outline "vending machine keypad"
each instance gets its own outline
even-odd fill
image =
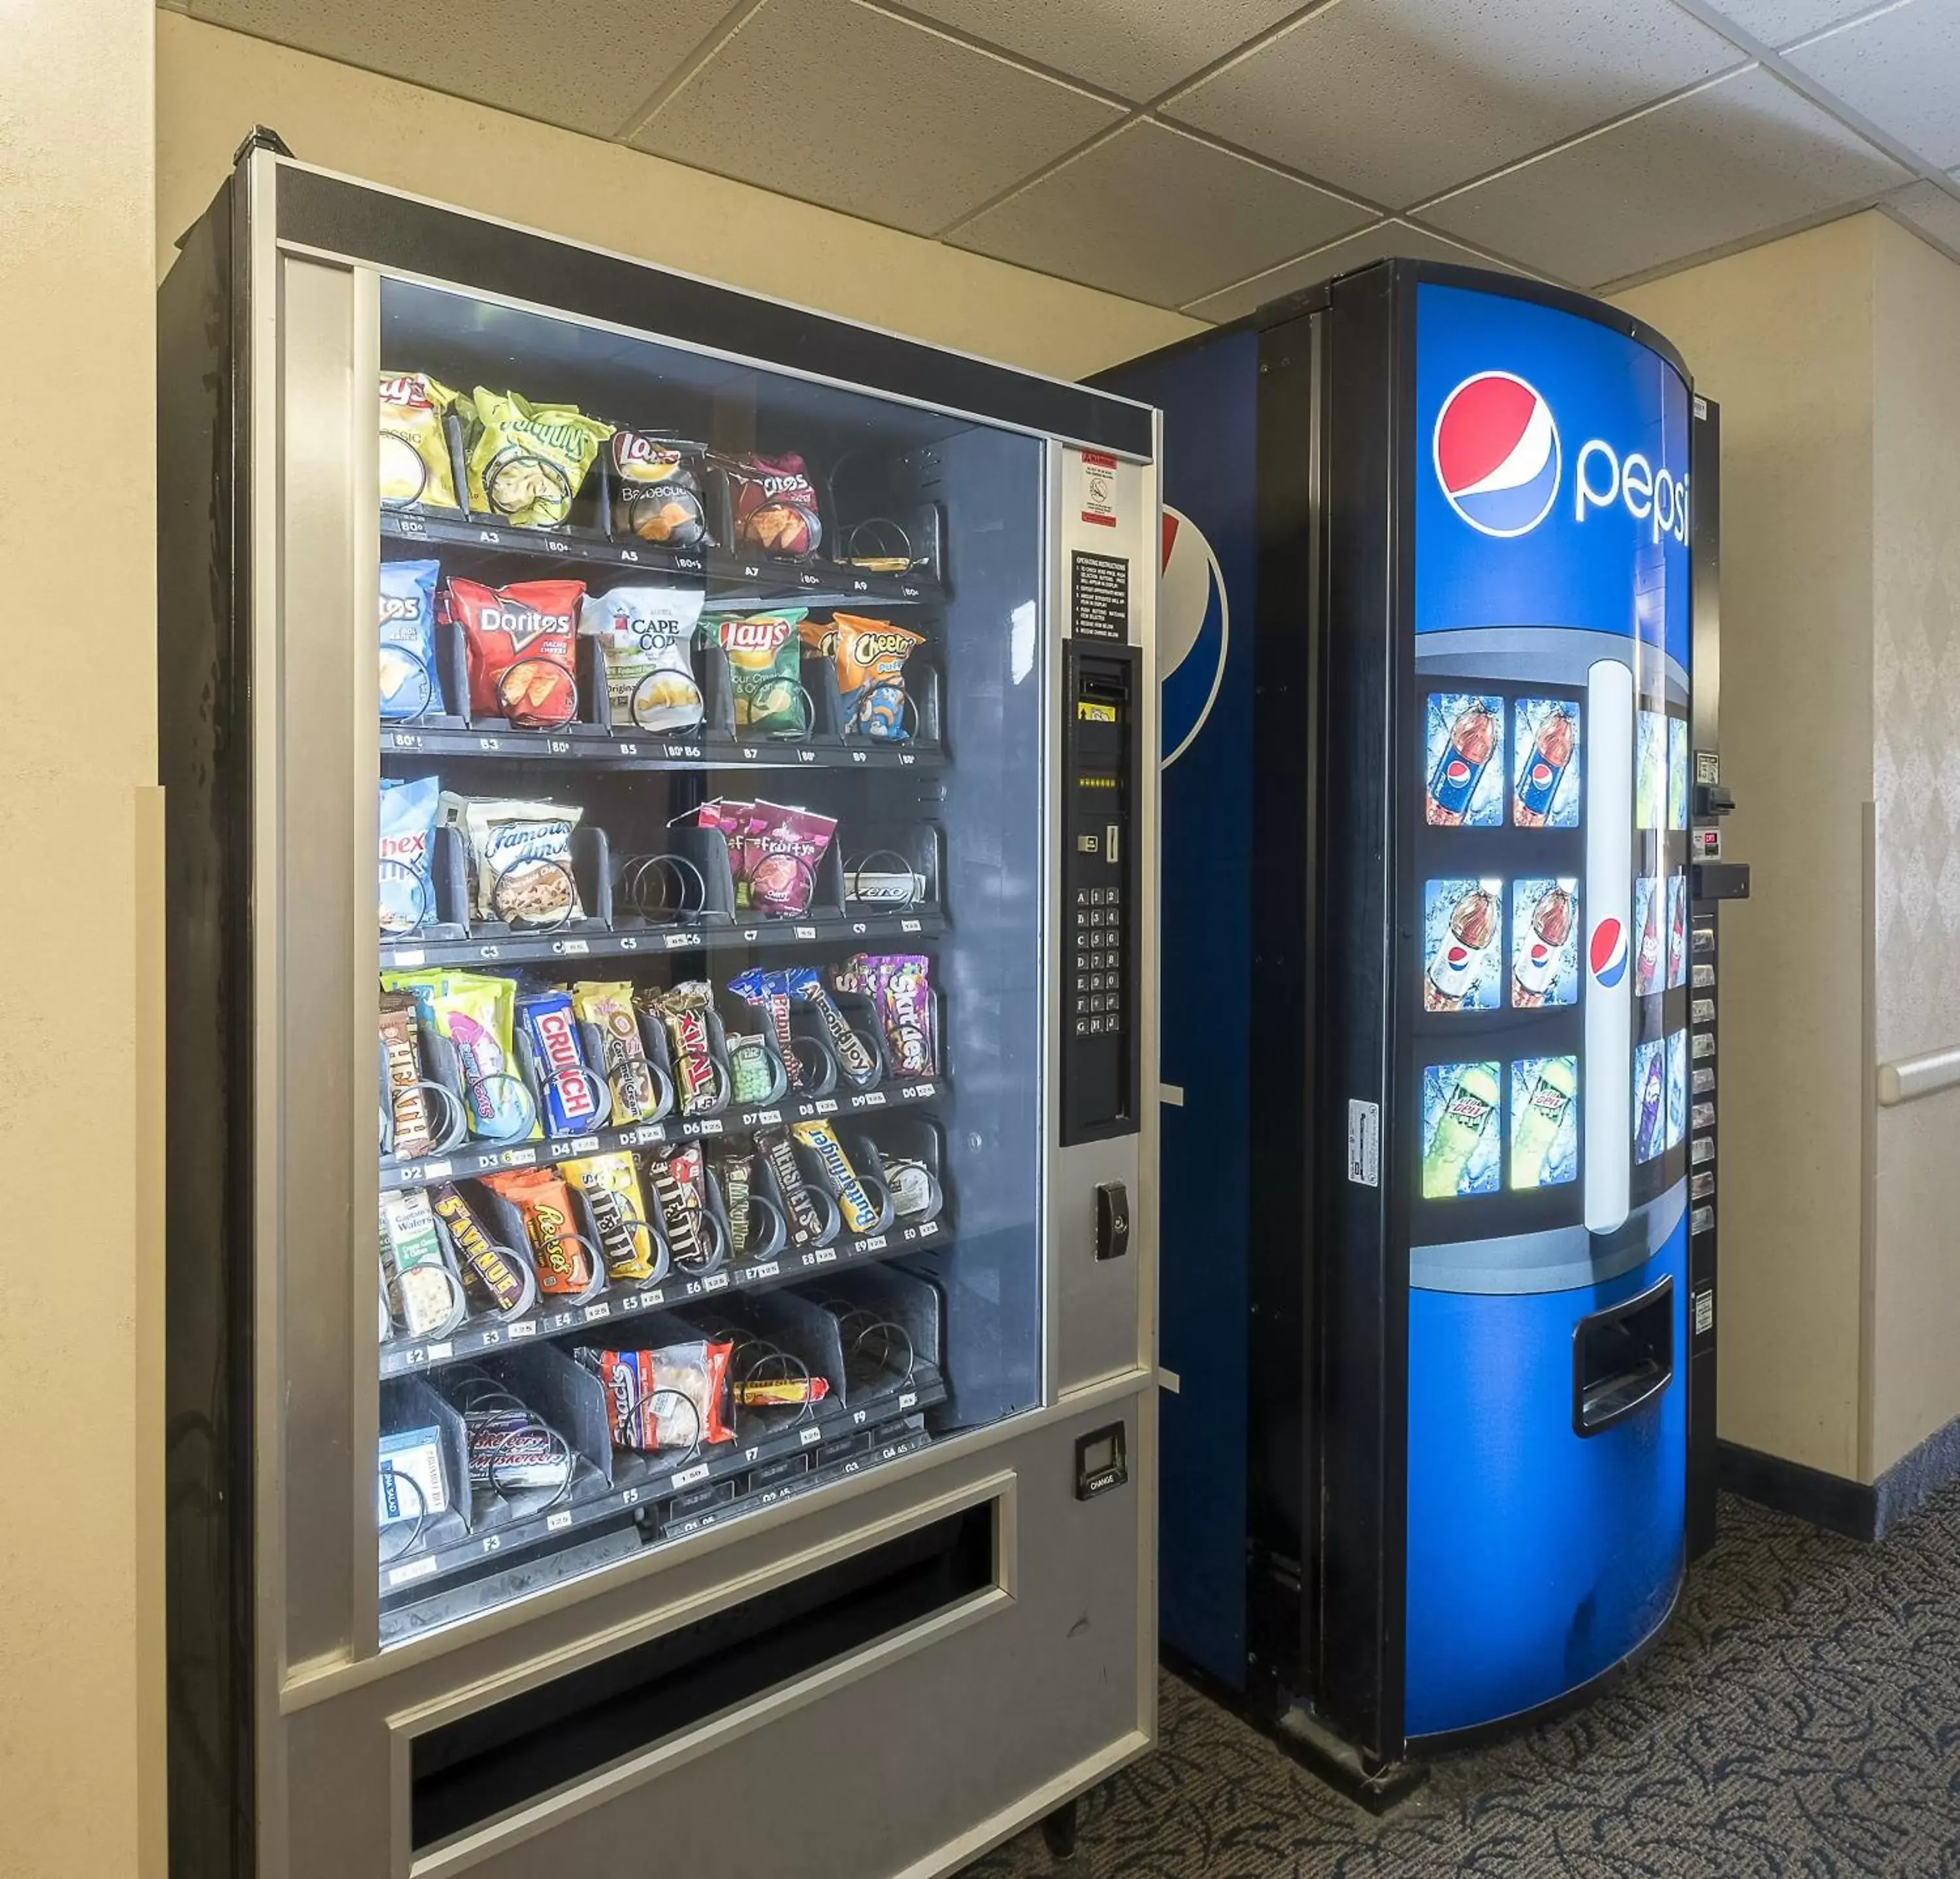
[[[1127,647],[1071,646],[1064,692],[1063,997],[1061,1038],[1062,1142],[1065,1144],[1131,1133],[1137,1127],[1138,1064],[1133,991],[1135,955],[1134,843],[1130,835],[1138,785],[1134,713],[1138,668],[1136,653]]]

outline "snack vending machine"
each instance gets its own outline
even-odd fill
[[[637,1864],[704,1874],[940,1874],[1037,1817],[1066,1832],[1078,1792],[1147,1747],[1154,1725],[1154,769],[1155,413],[1137,403],[949,353],[298,165],[258,134],[161,290],[163,747],[170,803],[169,1575],[173,1871],[188,1875],[523,1874]]]
[[[1205,885],[1166,899],[1166,981],[1204,977],[1206,1013],[1164,1017],[1163,1491],[1166,1531],[1211,1536],[1163,1565],[1165,1639],[1371,1796],[1421,1752],[1575,1700],[1658,1633],[1682,1583],[1692,1499],[1698,1538],[1713,1507],[1713,938],[1718,885],[1690,855],[1691,816],[1719,806],[1713,706],[1692,682],[1713,638],[1713,541],[1695,520],[1714,459],[1693,437],[1713,419],[1665,339],[1602,304],[1500,275],[1396,261],[1363,269],[1106,377],[1164,411],[1167,482],[1160,616],[1166,879]],[[1242,1116],[1245,1165],[1220,1178],[1215,1130]]]

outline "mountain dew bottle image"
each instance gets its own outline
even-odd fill
[[[1500,1095],[1499,1066],[1493,1062],[1428,1067],[1423,1073],[1425,1143],[1422,1167],[1422,1194],[1426,1199],[1495,1191],[1497,1184],[1497,1135]]]
[[[1561,1056],[1513,1064],[1510,1186],[1516,1190],[1561,1184],[1575,1179],[1577,1172],[1577,1131],[1574,1111],[1577,1097],[1577,1059],[1572,1056]]]

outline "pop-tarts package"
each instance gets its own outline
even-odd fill
[[[380,673],[380,716],[385,720],[411,719],[441,712],[444,707],[436,663],[434,597],[441,568],[435,559],[382,562],[379,592]]]

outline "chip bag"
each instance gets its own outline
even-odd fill
[[[694,1447],[732,1439],[723,1413],[732,1342],[702,1340],[654,1349],[621,1351],[580,1349],[576,1359],[600,1378],[610,1403],[612,1440],[616,1446],[648,1451]]]
[[[439,778],[432,776],[406,781],[380,778],[378,806],[378,847],[379,930],[383,936],[395,937],[415,931],[434,917],[431,866],[434,835],[442,792]]]
[[[737,546],[778,556],[802,560],[816,553],[822,534],[816,494],[800,455],[788,454],[775,459],[748,454],[714,459],[727,478]]]
[[[425,374],[383,374],[379,379],[379,477],[380,504],[386,509],[419,508],[460,510],[445,416],[456,404],[458,395]]]
[[[703,599],[699,587],[644,584],[616,588],[602,596],[586,596],[581,609],[580,631],[599,641],[603,660],[611,719],[616,726],[631,725],[649,732],[676,732],[697,728],[705,710],[702,690],[695,677],[691,651]]]
[[[752,806],[744,854],[750,902],[756,911],[779,917],[799,917],[807,911],[813,893],[818,868],[836,828],[836,819],[808,809],[759,802]]]
[[[805,609],[793,609],[740,616],[724,616],[714,625],[731,670],[737,732],[783,737],[807,737],[811,728],[810,704],[800,685],[800,643],[797,630],[806,615]]]
[[[611,438],[612,525],[616,533],[629,533],[649,542],[679,550],[713,545],[706,526],[699,472],[703,446],[664,436],[619,429]]]
[[[563,525],[603,443],[612,435],[612,427],[583,415],[573,405],[533,404],[517,393],[495,394],[479,386],[463,407],[467,429],[466,471],[470,508],[476,513],[495,516],[517,527],[554,528]]]
[[[384,720],[415,719],[443,709],[434,638],[434,596],[441,573],[440,563],[432,559],[382,562],[379,584],[380,715]]]
[[[924,634],[883,620],[838,613],[833,615],[819,647],[833,660],[842,704],[844,730],[882,741],[904,741],[909,735],[905,717],[906,696],[902,671],[910,653],[924,641]],[[811,631],[807,625],[803,628],[807,641]]]
[[[579,698],[572,657],[584,590],[582,582],[548,580],[517,583],[500,590],[463,578],[450,580],[444,596],[444,618],[461,625],[466,637],[472,714],[479,718],[504,717],[514,727],[555,729],[576,717]]]

